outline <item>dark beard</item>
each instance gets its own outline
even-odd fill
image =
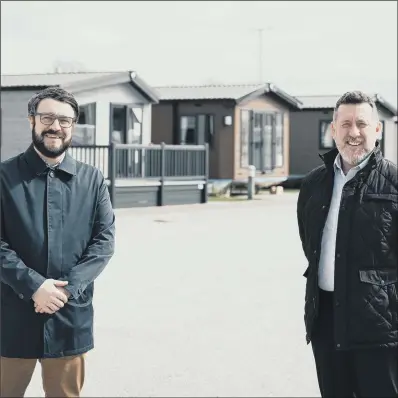
[[[35,126],[33,126],[32,131],[32,140],[34,145],[39,152],[44,156],[50,158],[56,158],[60,156],[70,147],[72,139],[66,140],[65,134],[61,132],[57,132],[51,129],[43,132],[41,134],[37,134],[35,130]],[[56,148],[50,148],[45,145],[44,139],[46,134],[55,135],[60,137],[62,143],[60,147]]]

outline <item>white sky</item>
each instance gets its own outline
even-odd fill
[[[352,89],[360,89],[369,92],[378,92],[393,104],[397,105],[397,1],[319,2],[249,2],[245,1],[175,2],[129,2],[37,1],[21,2],[1,1],[1,74],[52,72],[56,61],[91,71],[134,70],[151,85],[222,83],[247,83],[258,82],[260,78],[259,34],[255,29],[264,28],[262,80],[273,82],[292,95],[313,94],[339,94]]]

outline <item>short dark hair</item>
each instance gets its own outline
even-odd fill
[[[373,98],[361,91],[349,91],[342,95],[338,100],[335,106],[334,113],[334,121],[336,118],[338,109],[340,105],[347,104],[359,104],[366,103],[370,105],[377,116],[377,108]]]
[[[71,105],[75,113],[75,120],[78,120],[79,116],[79,106],[74,96],[69,92],[57,86],[53,87],[49,87],[37,93],[29,100],[28,105],[28,116],[35,116],[37,111],[37,107],[42,100],[49,98],[62,102],[66,103]]]

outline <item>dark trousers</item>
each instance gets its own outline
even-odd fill
[[[320,290],[320,302],[319,315],[315,324],[312,339],[312,345],[320,390],[322,397],[344,398],[351,397],[371,398],[380,397],[398,397],[398,348],[382,348],[342,351],[337,351],[334,344],[333,333],[333,293]]]

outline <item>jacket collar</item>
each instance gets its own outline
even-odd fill
[[[32,143],[25,152],[24,157],[26,161],[31,168],[33,172],[37,175],[43,174],[48,168],[46,164],[41,158],[36,151]],[[76,175],[76,161],[66,150],[65,156],[61,163],[57,167],[57,169],[71,175]]]
[[[333,169],[335,160],[339,152],[337,148],[335,148],[323,154],[319,154],[320,158],[324,161],[326,168],[331,169]],[[381,153],[380,145],[379,141],[376,141],[375,147],[369,157],[368,165],[369,163],[373,166],[377,165],[383,158],[382,151]]]

